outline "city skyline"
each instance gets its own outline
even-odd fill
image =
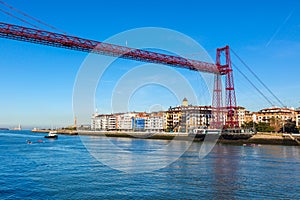
[[[214,127],[215,117],[214,109],[210,106],[189,105],[188,99],[184,98],[179,106],[171,107],[166,110],[147,112],[133,112],[111,113],[100,113],[96,112],[91,115],[91,124],[78,127],[79,129],[99,131],[118,131],[133,132],[137,131],[142,132],[180,132],[191,133],[195,131],[199,131],[205,129],[211,129]],[[254,131],[257,126],[257,131],[264,132],[279,132],[284,129],[286,123],[287,131],[292,132],[292,131],[299,132],[296,128],[292,128],[290,126],[299,127],[300,121],[300,109],[286,108],[280,108],[276,107],[263,109],[255,112],[251,112],[243,107],[237,107],[235,110],[235,114],[232,120],[236,123],[238,127],[242,127]],[[229,122],[229,115],[223,112],[220,122],[226,127],[231,125]]]
[[[281,100],[289,107],[299,107],[300,86],[297,82],[297,75],[300,70],[297,63],[300,47],[300,30],[299,3],[295,1],[289,1],[284,4],[277,2],[271,4],[264,2],[243,2],[230,5],[220,1],[216,7],[215,3],[192,1],[188,2],[176,1],[169,1],[161,2],[158,7],[155,2],[150,3],[138,2],[105,2],[89,1],[84,4],[75,1],[71,6],[65,2],[42,2],[30,0],[26,4],[21,2],[5,1],[9,4],[39,19],[64,30],[69,34],[101,41],[115,34],[129,29],[148,26],[169,28],[183,33],[193,38],[203,46],[214,61],[215,57],[215,49],[228,44],[250,65],[252,69]],[[72,101],[73,86],[79,69],[87,54],[85,53],[3,39],[1,39],[2,48],[0,50],[2,56],[0,72],[3,76],[0,81],[2,94],[1,107],[0,126],[16,126],[20,123],[24,126],[64,126],[72,124],[73,120]],[[132,103],[130,109],[138,111],[151,109],[152,104],[164,107],[179,105],[180,101],[156,86],[149,86],[137,92],[136,103]],[[271,106],[249,85],[233,67],[238,105],[253,111]],[[109,111],[107,99],[100,96],[97,90],[96,99],[96,106],[104,112]],[[197,85],[197,75],[191,72],[178,70],[194,82],[192,87],[198,91],[201,85]],[[10,23],[28,26],[1,13],[0,21]],[[121,61],[115,64],[116,68],[121,67],[129,68],[137,63]],[[245,70],[235,57],[233,61],[240,69]],[[157,93],[159,98],[154,98],[151,93],[154,89]],[[167,8],[172,11],[167,14],[163,11]],[[208,97],[203,104],[210,104]],[[122,74],[118,74],[111,79],[116,79]],[[107,78],[105,84],[109,84],[111,80]],[[108,93],[113,85],[106,88]],[[112,70],[108,76],[112,74],[117,72]],[[247,72],[253,82],[253,77]],[[269,97],[265,90],[259,87]],[[214,12],[207,8],[214,8]],[[241,17],[237,22],[236,17]],[[129,47],[131,41],[127,41]],[[60,7],[54,6],[59,3]]]

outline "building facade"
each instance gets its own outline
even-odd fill
[[[295,117],[296,125],[299,129],[300,125],[300,108],[297,108],[295,111]]]
[[[288,121],[286,120],[290,120],[294,121],[295,119],[295,110],[292,108],[282,108],[275,107],[271,108],[266,108],[259,111],[253,113],[254,118],[254,122],[258,123],[261,122],[269,123],[273,123],[273,121],[284,122]]]
[[[249,111],[244,108],[244,107],[239,106],[236,110],[238,118],[238,122],[240,127],[244,124],[248,122],[254,121],[253,120],[253,114]]]
[[[146,131],[153,132],[160,132],[165,131],[166,127],[166,112],[152,112],[154,113],[150,113],[149,116],[148,121],[146,127]]]
[[[169,109],[166,113],[166,131],[171,132],[188,132],[196,128],[198,128],[209,127],[212,117],[212,107],[210,106],[197,106],[189,105],[187,100],[188,99],[184,98],[181,106],[174,107],[170,107]]]
[[[182,132],[187,133],[192,131],[195,129],[210,128],[214,117],[213,114],[213,110],[211,106],[194,106],[188,104],[188,100],[184,97],[181,106],[171,107],[166,111],[148,113],[144,112],[135,112],[111,114],[100,114],[96,113],[92,116],[91,127],[92,130],[109,131],[111,130],[128,131],[169,132]],[[300,108],[296,109],[290,108],[280,108],[276,107],[263,109],[257,112],[251,112],[240,106],[236,110],[238,119],[238,123],[241,128],[243,124],[252,121],[256,123],[262,122],[270,124],[277,132],[281,128],[283,124],[289,120],[296,121],[296,126],[300,128]],[[223,118],[226,118],[225,113]]]
[[[129,131],[134,129],[134,121],[136,114],[137,113],[121,113],[123,114],[118,114],[117,119],[117,130],[125,131]]]
[[[182,124],[181,125],[182,119],[182,113],[180,107],[176,107],[172,108],[170,107],[168,111],[166,113],[166,131],[169,132],[180,132]]]
[[[212,107],[210,106],[189,106],[187,107],[183,107],[183,112],[186,117],[186,130],[189,131],[194,130],[192,129],[197,129],[206,127],[207,128],[210,126],[212,118]]]
[[[91,129],[94,130],[116,130],[116,116],[112,114],[94,114],[92,118]]]

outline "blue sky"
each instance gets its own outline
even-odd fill
[[[139,27],[162,27],[176,30],[190,36],[198,42],[206,49],[213,59],[215,59],[215,49],[228,44],[251,66],[253,70],[278,97],[289,107],[300,107],[299,65],[300,49],[300,1],[176,1],[98,1],[94,0],[78,1],[40,1],[34,0],[20,1],[6,0],[5,2],[30,15],[67,32],[72,35],[102,41],[120,32]],[[87,54],[79,52],[32,44],[4,39],[0,39],[1,49],[0,71],[1,77],[0,81],[1,93],[0,104],[1,108],[0,121],[0,126],[16,126],[20,123],[25,126],[61,126],[73,123],[72,99],[73,86],[79,69]],[[234,74],[238,105],[244,106],[253,111],[270,106],[246,81],[236,70]],[[168,98],[154,99],[149,103],[162,104],[166,107],[178,103],[173,97]],[[12,18],[0,12],[0,21],[28,26]],[[248,75],[250,79],[254,80],[250,73],[232,56],[235,64]],[[130,105],[131,110],[141,110],[143,105]],[[96,106],[108,112],[103,105],[100,99]],[[271,100],[276,102],[262,87],[258,86]],[[151,95],[146,92],[145,98],[150,99]],[[182,72],[189,76],[195,76],[189,72]],[[144,92],[153,90],[153,88],[145,88]],[[147,110],[150,104],[146,104],[144,109]],[[124,65],[131,66],[125,61]],[[43,29],[50,30],[46,27],[42,26]],[[1,9],[6,9],[1,4]]]

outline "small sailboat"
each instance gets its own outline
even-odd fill
[[[9,130],[21,131],[22,129],[21,125],[19,123],[18,127],[16,127]]]

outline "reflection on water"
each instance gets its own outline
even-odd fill
[[[202,143],[193,143],[190,147],[179,159],[163,168],[150,173],[132,174],[118,171],[106,166],[94,159],[82,143],[79,137],[61,135],[56,141],[44,140],[44,134],[35,134],[22,131],[20,132],[0,132],[0,199],[21,199],[25,198],[34,199],[146,199],[227,199],[300,199],[300,162],[300,147],[263,145],[259,147],[250,147],[223,145],[216,145],[210,154],[203,159],[199,159],[199,152]],[[118,145],[122,152],[114,152],[112,147],[101,143],[102,139],[96,138],[91,139],[87,137],[92,144],[97,141],[96,150],[100,148],[103,153],[115,158],[119,158],[119,164],[123,167],[131,167],[135,164],[139,165],[139,161],[135,155],[147,155],[167,144],[164,140],[145,140],[122,138],[111,138],[114,144]],[[162,151],[158,156],[148,160],[147,165],[156,165],[158,161],[171,160],[173,154],[168,151]],[[187,144],[179,142],[171,145],[169,150],[177,152],[185,148]],[[30,145],[26,143],[27,138],[34,142]],[[37,143],[37,139],[42,139],[45,143]]]
[[[127,173],[142,173],[155,171],[165,167],[177,160],[189,147],[193,143],[190,141],[174,140],[170,141],[162,140],[152,140],[125,138],[120,138],[98,137],[98,139],[94,138],[90,139],[89,137],[80,137],[83,143],[92,156],[102,163],[114,169],[126,172]]]
[[[212,185],[213,189],[217,194],[216,198],[233,199],[235,195],[234,194],[235,191],[239,189],[240,185],[239,182],[239,178],[237,172],[239,168],[239,163],[241,160],[240,155],[237,150],[234,146],[223,146],[223,148],[215,148],[213,152],[217,156],[215,156],[212,168],[213,176],[213,181]]]

